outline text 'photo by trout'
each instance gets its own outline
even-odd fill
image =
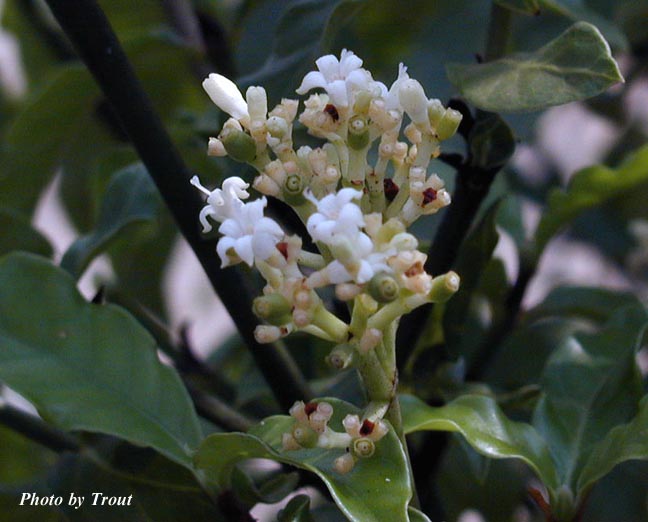
[[[648,25],[648,4],[634,0],[161,0],[0,0],[0,520],[28,522],[648,522]]]

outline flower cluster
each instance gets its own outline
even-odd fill
[[[241,261],[257,267],[268,281],[264,294],[255,304],[255,312],[268,323],[256,329],[259,342],[271,342],[296,330],[304,330],[324,338],[341,342],[354,334],[324,307],[315,289],[335,284],[338,297],[348,301],[364,294],[376,301],[376,312],[388,302],[399,301],[390,310],[404,313],[425,302],[443,299],[457,289],[457,274],[445,274],[438,285],[424,270],[426,255],[419,251],[417,239],[405,230],[421,215],[433,213],[450,203],[450,197],[438,175],[426,173],[432,158],[439,154],[439,142],[455,133],[460,121],[460,113],[443,107],[439,100],[427,98],[419,82],[409,77],[406,66],[400,65],[397,78],[389,89],[362,67],[362,60],[345,49],[339,59],[331,54],[316,60],[317,70],[307,74],[297,92],[303,94],[317,87],[325,92],[310,95],[298,119],[311,133],[327,140],[321,147],[293,147],[292,128],[298,112],[298,101],[285,99],[269,112],[264,88],[251,86],[244,97],[232,81],[213,73],[202,84],[213,101],[230,116],[218,137],[210,139],[208,154],[230,157],[253,166],[258,172],[251,185],[260,193],[286,201],[296,210],[321,253],[303,251],[300,237],[286,235],[275,221],[263,216],[266,197],[246,203],[248,184],[239,178],[226,179],[221,189],[207,191],[195,178],[191,181],[209,197],[200,217],[205,232],[211,229],[210,218],[220,223],[219,232],[223,235],[216,248],[224,266]],[[406,116],[410,119],[403,132],[406,141],[401,141],[401,129]],[[374,149],[375,164],[368,163]]]
[[[375,444],[387,434],[389,429],[386,423],[380,419],[373,420],[366,418],[361,420],[359,416],[350,414],[343,419],[342,424],[345,432],[336,432],[328,425],[333,413],[333,407],[327,402],[309,403],[299,401],[294,404],[289,413],[296,420],[291,432],[283,434],[282,440],[283,450],[292,451],[305,448],[344,449],[344,454],[334,460],[334,469],[338,472],[344,474],[351,471],[359,459],[372,457],[376,449]]]
[[[417,239],[406,230],[421,216],[435,213],[450,203],[450,196],[438,175],[428,172],[432,160],[440,154],[440,143],[455,133],[462,117],[457,111],[444,107],[438,99],[429,99],[420,83],[409,77],[406,66],[400,64],[397,77],[390,87],[374,79],[355,54],[344,49],[339,59],[331,54],[316,60],[317,70],[307,73],[296,93],[305,94],[317,88],[319,92],[308,97],[300,114],[298,100],[284,99],[270,111],[263,87],[249,87],[244,97],[232,81],[213,73],[202,84],[215,104],[230,115],[218,136],[209,140],[208,155],[226,156],[254,167],[256,173],[251,186],[263,196],[249,202],[248,183],[237,177],[226,179],[221,187],[210,192],[195,177],[191,182],[207,195],[207,204],[199,216],[205,232],[212,229],[211,220],[220,223],[217,251],[224,267],[241,261],[256,268],[266,281],[263,294],[254,300],[254,312],[264,323],[255,328],[257,342],[270,343],[298,330],[337,343],[327,360],[336,369],[357,366],[366,384],[380,373],[373,390],[380,400],[389,403],[394,394],[395,362],[389,347],[399,318],[420,305],[447,300],[459,287],[459,277],[453,272],[433,277],[425,271],[427,255],[420,251]],[[373,445],[383,434],[386,425],[378,422],[375,435],[369,436],[359,419],[349,416],[344,423],[346,433],[336,433],[326,427],[331,413],[325,402],[315,406],[299,404],[290,412],[297,421],[292,432],[284,437],[285,448],[333,445],[352,449],[336,462],[336,469],[349,471],[359,457],[373,453]],[[310,237],[307,244],[300,236],[286,234],[276,221],[263,215],[269,196],[289,204],[303,222]],[[320,291],[333,285],[338,299],[347,302],[352,317],[346,323],[327,308]],[[312,135],[324,140],[320,147],[293,146],[293,126],[297,121]],[[312,242],[318,251],[303,247]]]

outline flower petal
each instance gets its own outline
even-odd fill
[[[248,109],[247,104],[235,83],[224,76],[215,73],[211,73],[208,78],[203,81],[203,87],[211,99],[219,108],[233,117],[239,119],[248,116]]]
[[[312,71],[307,73],[302,82],[300,86],[295,92],[299,94],[304,94],[310,90],[316,88],[321,88],[325,89],[328,83],[324,76],[321,72],[317,71]]]

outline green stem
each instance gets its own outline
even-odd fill
[[[508,9],[492,1],[486,45],[484,56],[484,61],[486,62],[495,60],[505,55],[507,50],[511,31],[511,24],[512,12]]]
[[[192,248],[217,293],[228,310],[260,369],[282,408],[289,408],[296,399],[308,399],[312,396],[306,381],[292,357],[282,344],[262,345],[256,342],[253,333],[257,320],[252,312],[252,301],[247,280],[240,271],[232,269],[222,271],[215,255],[215,240],[206,240],[199,231],[197,217],[204,203],[188,181],[192,175],[183,161],[144,91],[107,19],[95,0],[47,0],[50,9],[110,102],[177,223],[182,233]]]

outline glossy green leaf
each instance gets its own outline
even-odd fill
[[[30,221],[24,217],[21,213],[9,208],[0,208],[0,229],[2,232],[0,235],[0,255],[3,255],[13,250],[22,250],[35,253],[47,257],[52,256],[52,247],[47,239],[32,227]]]
[[[0,147],[0,206],[12,207],[28,213],[32,210],[40,193],[53,174],[71,138],[77,131],[79,125],[99,95],[98,89],[94,84],[87,70],[79,65],[70,65],[60,68],[47,84],[30,98],[24,109],[13,121]]]
[[[494,3],[515,12],[521,13],[529,15],[535,15],[539,14],[540,10],[539,0],[494,0]]]
[[[601,165],[586,168],[576,173],[565,190],[556,189],[550,193],[547,206],[535,234],[535,238],[540,251],[556,233],[585,210],[595,207],[636,188],[644,183],[648,182],[648,146],[644,146],[631,155],[617,168],[611,168]]]
[[[623,80],[616,63],[611,56],[609,46],[596,27],[584,22],[578,22],[558,37],[534,53],[519,53],[486,63],[469,65],[459,64],[448,64],[447,71],[449,79],[467,100],[481,109],[496,112],[532,111],[591,97],[602,92],[612,85]]]
[[[106,248],[109,243],[117,237],[126,233],[129,228],[136,224],[153,220],[156,216],[160,203],[160,199],[156,188],[146,169],[143,164],[139,163],[118,171],[114,174],[106,190],[97,223],[93,232],[77,239],[65,253],[61,262],[61,266],[76,278],[80,277],[92,260]]]
[[[292,465],[315,473],[323,480],[336,503],[350,520],[375,521],[408,521],[406,510],[411,494],[411,490],[405,454],[393,430],[376,444],[376,453],[370,458],[359,461],[350,473],[342,475],[333,470],[333,461],[342,454],[344,450],[304,449],[287,452],[282,450],[281,438],[283,434],[291,431],[295,419],[288,416],[274,416],[264,420],[247,434],[238,433],[216,434],[207,437],[198,450],[194,459],[195,465],[218,490],[230,489],[232,469],[241,460],[252,458],[266,458]],[[325,399],[334,406],[334,414],[329,424],[335,431],[343,431],[341,421],[348,414],[360,414],[359,410],[352,405],[336,399]]]
[[[534,426],[545,438],[556,463],[561,482],[573,490],[586,460],[595,446],[615,426],[629,421],[637,413],[637,406],[642,393],[641,377],[635,361],[635,355],[647,321],[645,310],[627,307],[615,314],[603,330],[593,334],[580,334],[564,339],[558,346],[548,362],[541,382],[544,393],[537,406],[534,416]]]
[[[286,507],[279,512],[277,518],[277,522],[313,522],[313,518],[310,512],[310,498],[306,495],[298,495],[290,500]]]
[[[158,360],[154,339],[124,310],[111,305],[94,305],[86,302],[76,289],[75,282],[67,273],[38,257],[20,253],[7,255],[0,262],[0,379],[36,405],[45,419],[63,429],[96,431],[115,435],[137,444],[152,447],[176,462],[189,465],[191,452],[202,439],[193,405],[177,374]]]
[[[613,428],[602,441],[594,447],[589,458],[586,462],[578,479],[578,490],[586,493],[594,483],[608,473],[617,465],[628,460],[648,460],[648,397],[644,397],[641,402],[638,414],[630,423]]]
[[[504,415],[493,398],[480,395],[464,395],[441,407],[431,407],[414,396],[402,395],[400,399],[403,413],[404,427],[406,433],[427,430],[435,430],[457,432],[461,433],[471,445],[475,449],[480,453],[491,458],[515,458],[520,459],[530,466],[544,483],[551,488],[557,486],[558,482],[554,464],[544,441],[533,427],[525,423],[511,421]]]

